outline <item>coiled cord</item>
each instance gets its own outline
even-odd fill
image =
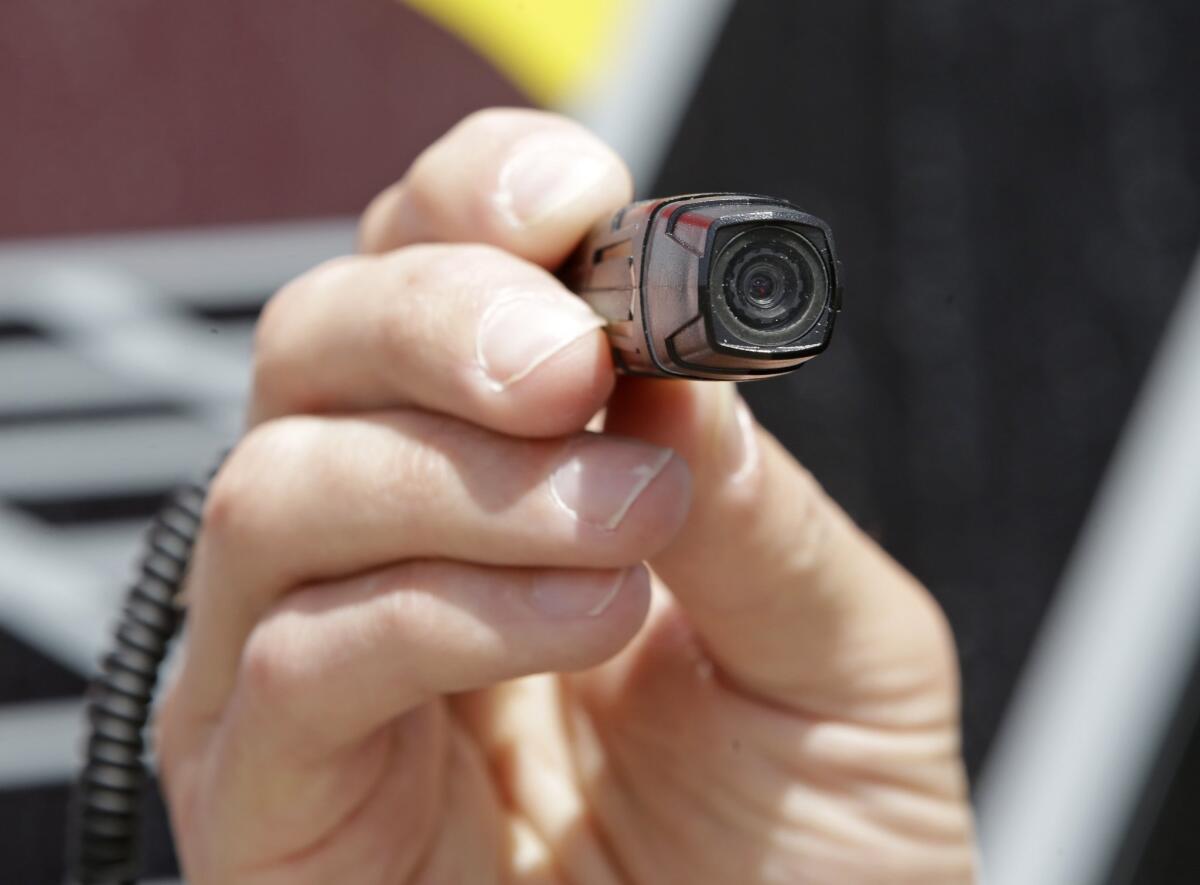
[[[136,882],[139,873],[141,824],[147,768],[144,758],[146,728],[160,667],[184,617],[178,599],[199,529],[209,481],[185,486],[175,491],[151,523],[137,577],[127,593],[116,630],[113,649],[102,659],[100,675],[93,681],[87,703],[87,718],[90,726],[84,763],[73,797],[69,851],[72,875],[83,885],[123,885]]]

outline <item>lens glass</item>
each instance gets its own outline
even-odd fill
[[[722,248],[713,265],[713,288],[719,287],[722,304],[717,306],[756,340],[768,336],[773,340],[804,334],[823,306],[816,290],[824,288],[823,264],[812,245],[802,236],[793,230],[773,225],[761,225],[750,228],[735,236]]]

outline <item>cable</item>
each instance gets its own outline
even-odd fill
[[[137,577],[127,593],[114,637],[114,647],[102,660],[100,673],[92,683],[87,704],[89,728],[85,759],[73,796],[69,841],[69,856],[74,880],[85,885],[129,885],[137,881],[144,795],[148,772],[144,757],[145,734],[159,669],[181,624],[184,610],[177,603],[201,520],[210,477],[205,482],[185,486],[173,492],[151,524]]]

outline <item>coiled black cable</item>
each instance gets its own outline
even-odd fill
[[[127,593],[114,638],[114,647],[102,658],[100,675],[92,683],[87,704],[87,718],[90,726],[84,763],[73,797],[68,850],[72,875],[82,885],[118,885],[136,882],[139,873],[141,821],[148,772],[144,756],[146,740],[145,733],[159,670],[184,616],[178,600],[200,524],[208,482],[187,485],[173,492],[150,526],[137,577]]]

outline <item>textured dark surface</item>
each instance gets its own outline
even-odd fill
[[[63,851],[67,830],[67,813],[70,791],[66,785],[50,785],[0,791],[0,860],[0,880],[9,885],[50,885],[62,882],[65,870]],[[151,783],[144,802],[143,869],[147,877],[158,878],[177,874],[177,864],[169,831],[165,809],[155,783]]]

